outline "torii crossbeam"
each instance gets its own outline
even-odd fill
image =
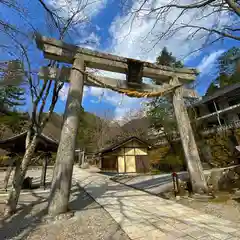
[[[167,91],[171,87],[173,104],[179,131],[183,147],[188,168],[189,175],[192,183],[193,191],[197,193],[207,192],[207,186],[195,140],[186,108],[184,102],[184,96],[189,96],[190,92],[185,90],[182,85],[194,81],[198,73],[196,69],[184,68],[173,68],[154,64],[137,60],[99,52],[67,44],[61,41],[45,37],[38,36],[36,40],[38,48],[43,51],[45,58],[61,62],[73,64],[71,68],[56,69],[42,68],[38,75],[42,78],[53,79],[57,77],[64,81],[68,81],[70,85],[67,102],[64,115],[64,121],[54,170],[49,209],[50,214],[57,214],[67,211],[69,196],[73,168],[75,144],[78,128],[83,89],[84,84],[91,85],[95,85],[86,78],[85,69],[86,67],[126,74],[126,81],[103,77],[98,77],[98,82],[95,86],[101,87],[101,82],[110,86],[121,89],[134,89],[149,92]],[[164,83],[161,85],[142,84],[142,77],[152,78],[158,83]]]

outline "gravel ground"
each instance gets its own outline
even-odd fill
[[[39,167],[40,168],[30,169],[28,170],[26,176],[27,177],[33,177],[33,179],[32,183],[34,184],[38,184],[40,183],[41,173],[41,168]],[[51,180],[52,176],[53,168],[49,168],[47,169],[46,178],[46,184],[48,185]],[[5,171],[0,171],[0,193],[4,182],[4,178],[6,173]],[[8,183],[8,187],[12,186],[11,185],[12,179],[13,178],[14,170],[11,173],[10,178]]]
[[[74,212],[74,216],[67,220],[50,221],[47,217],[47,201],[48,193],[38,193],[36,191],[26,195],[21,195],[19,203],[19,211],[11,217],[7,219],[3,218],[4,201],[6,200],[6,196],[0,194],[0,239],[9,239],[13,240],[17,239],[38,240],[58,240],[71,240],[75,239],[94,240],[102,239],[111,240],[125,240],[129,239],[125,233],[106,211],[89,196],[78,184],[74,184],[70,200],[70,209]]]
[[[198,210],[208,214],[213,215],[220,218],[230,220],[234,222],[240,223],[240,193],[234,194],[227,193],[223,192],[219,192],[217,198],[209,200],[199,200],[187,197],[181,197],[181,199],[177,201],[179,203],[184,205]],[[172,200],[174,200],[173,194],[167,196]]]

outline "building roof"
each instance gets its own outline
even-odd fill
[[[130,141],[135,140],[139,142],[140,142],[145,145],[149,148],[153,147],[148,143],[145,141],[140,139],[140,138],[133,136],[134,137],[129,137],[117,143],[102,149],[102,150],[97,153],[100,154],[100,155],[105,153],[113,151],[118,148],[119,148],[123,145],[124,145]]]
[[[24,153],[25,151],[25,142],[27,134],[27,131],[24,132],[3,140],[0,140],[0,148],[8,151],[9,152]],[[44,134],[41,134],[38,138],[39,144],[38,142],[37,149],[35,150],[39,151],[52,152],[56,152],[58,147],[59,142],[49,137]]]
[[[207,102],[215,99],[224,95],[226,95],[226,94],[240,89],[240,83],[235,83],[237,84],[233,84],[220,89],[215,91],[214,93],[208,96],[205,96],[201,99],[203,100],[198,101],[194,104],[193,105],[193,106],[197,106],[203,104]]]

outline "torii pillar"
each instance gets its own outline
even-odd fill
[[[76,139],[78,130],[79,120],[79,115],[81,111],[81,105],[83,92],[84,80],[83,71],[85,70],[84,65],[84,60],[78,56],[78,58],[74,59],[69,79],[70,84],[67,101],[65,109],[63,126],[62,128],[60,141],[58,149],[57,154],[53,176],[50,196],[48,210],[50,215],[56,215],[67,212],[72,179]]]
[[[191,125],[190,121],[184,101],[183,94],[183,87],[178,87],[173,93],[172,97],[173,105],[177,122],[179,132],[184,152],[185,158],[186,164],[187,162],[188,171],[194,194],[195,193],[207,193],[208,189],[201,162],[198,150]],[[179,82],[178,77],[174,77],[170,82],[172,84],[178,84]]]

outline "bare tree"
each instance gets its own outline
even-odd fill
[[[197,0],[193,1],[177,0],[162,1],[148,0],[141,0],[135,1],[132,5],[132,1],[126,0],[122,0],[122,5],[127,11],[129,17],[128,18],[131,22],[131,27],[134,26],[133,22],[137,19],[148,19],[148,21],[153,21],[152,27],[147,34],[152,34],[152,44],[154,46],[164,39],[165,40],[183,33],[183,30],[188,40],[198,39],[198,41],[203,41],[203,45],[201,48],[212,44],[218,41],[226,38],[238,41],[240,40],[239,32],[240,33],[239,23],[240,11],[240,2],[235,0]],[[203,20],[209,20],[207,26],[203,24]],[[195,49],[196,52],[201,49]],[[161,22],[161,27],[158,26]]]
[[[32,60],[29,56],[29,50],[23,40],[23,35],[32,45],[34,39],[39,35],[32,25],[30,28],[32,31],[27,33],[19,31],[16,27],[11,25],[5,21],[0,21],[0,25],[4,34],[10,39],[22,60],[25,64],[25,78],[29,86],[29,91],[31,98],[32,105],[31,112],[31,122],[28,131],[26,141],[26,150],[20,166],[18,170],[15,173],[11,189],[6,206],[5,214],[7,215],[15,212],[23,181],[30,163],[34,155],[38,142],[38,137],[42,132],[46,124],[50,118],[57,102],[59,93],[64,83],[57,79],[54,81],[48,79],[44,79],[41,83],[32,67]],[[59,9],[55,9],[54,7],[47,4],[42,0],[38,0],[39,4],[45,11],[47,15],[47,21],[48,27],[53,26],[54,31],[58,33],[59,39],[63,39],[75,26],[87,20],[83,13],[84,8],[88,5],[88,1],[80,0],[75,3],[74,8],[71,8],[71,4],[69,4],[67,9],[70,14],[62,15]],[[0,1],[0,2],[14,11],[18,11],[21,16],[25,14],[25,9],[21,9],[15,1],[5,1]],[[57,62],[53,61],[49,61],[48,66],[60,66]],[[47,108],[46,102],[49,103]],[[4,48],[8,49],[4,44]],[[46,114],[46,108],[48,109]]]

